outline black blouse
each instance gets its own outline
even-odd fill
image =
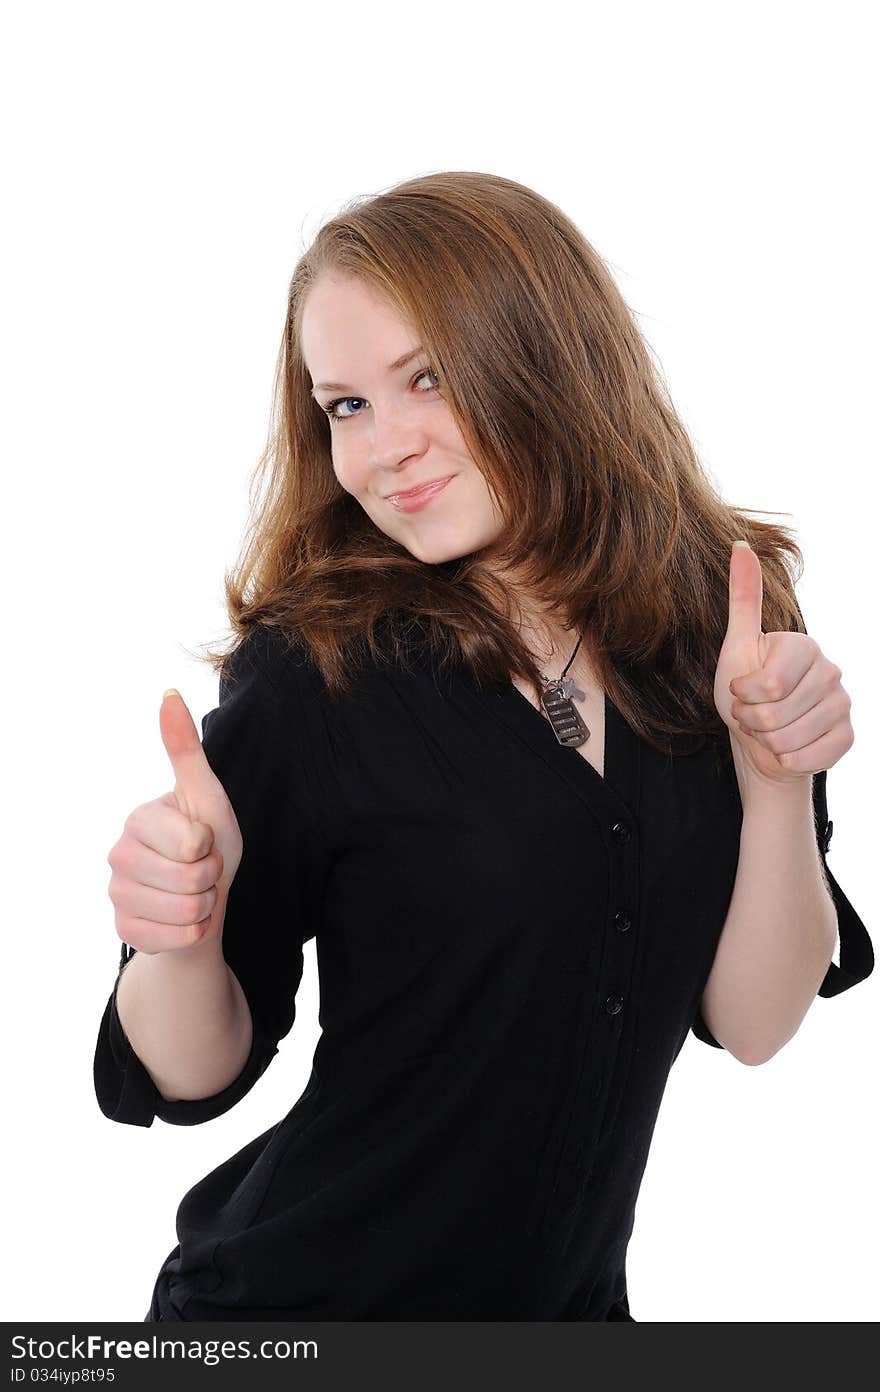
[[[559,745],[548,721],[511,683],[480,687],[462,664],[442,673],[413,647],[409,666],[367,660],[349,695],[331,704],[316,666],[274,632],[258,628],[239,649],[202,726],[205,755],[228,793],[242,832],[245,851],[227,903],[222,950],[250,1002],[253,1048],[240,1076],[216,1096],[193,1101],[164,1101],[124,1035],[111,993],[100,1027],[93,1069],[97,1099],[106,1117],[134,1125],[202,1123],[227,1111],[256,1083],[293,1025],[305,941],[316,938],[322,1028],[307,1086],[286,1115],[187,1191],[177,1213],[177,1243],[159,1271],[147,1320],[629,1320],[625,1261],[641,1179],[668,1074],[689,1033],[718,1048],[698,1009],[735,883],[742,812],[735,774],[710,740],[686,756],[663,756],[636,736],[607,697],[604,778],[575,749]],[[818,994],[831,997],[867,977],[874,965],[869,933],[825,865],[838,913],[841,967],[831,964]],[[817,839],[824,864],[830,836],[823,771],[812,782]]]

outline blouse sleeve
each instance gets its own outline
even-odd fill
[[[303,973],[303,943],[315,935],[322,845],[306,794],[305,733],[295,705],[283,704],[270,666],[282,640],[257,627],[237,648],[220,678],[219,704],[202,718],[202,741],[205,755],[231,801],[242,834],[243,854],[228,896],[223,932],[223,955],[242,986],[254,1022],[252,1048],[241,1072],[224,1090],[199,1100],[165,1100],[126,1038],[115,1003],[120,974],[136,950],[123,943],[116,979],[100,1024],[93,1066],[94,1085],[100,1110],[113,1121],[150,1127],[155,1117],[175,1125],[196,1125],[227,1112],[251,1089],[278,1051],[278,1043],[291,1029],[295,1015],[295,996]],[[285,683],[285,691],[296,691],[296,680]]]
[[[817,994],[827,998],[841,993],[869,976],[874,968],[874,956],[870,937],[864,924],[831,873],[826,861],[834,825],[828,817],[826,792],[827,769],[813,775],[812,794],[814,821],[818,848],[837,913],[840,966],[831,962]],[[723,1047],[708,1030],[699,1005],[690,1029],[698,1039],[717,1048]]]

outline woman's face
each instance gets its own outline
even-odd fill
[[[333,468],[340,485],[357,500],[376,525],[421,561],[436,565],[477,551],[497,540],[502,525],[484,477],[472,461],[447,402],[437,392],[438,381],[423,350],[404,362],[419,346],[417,332],[365,284],[357,279],[322,277],[309,291],[302,314],[302,353],[312,381],[314,397],[325,411],[332,412],[329,427]],[[395,505],[393,495],[436,480],[450,479],[438,492]]]

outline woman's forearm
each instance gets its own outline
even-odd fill
[[[239,1075],[249,1055],[252,1041],[252,1024],[250,1010],[240,984],[223,957],[220,942],[216,937],[186,948],[152,954],[136,953],[124,967],[117,985],[117,1010],[125,1035],[165,1100],[190,1100],[211,1096],[225,1088]]]
[[[738,868],[728,912],[701,1005],[704,1020],[715,1038],[744,1063],[759,1064],[768,1060],[795,1034],[814,998],[832,960],[837,937],[837,913],[823,872],[813,819],[812,777],[779,787],[741,785],[743,812]]]

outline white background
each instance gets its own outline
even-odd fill
[[[266,1075],[233,1112],[197,1128],[119,1126],[102,1117],[91,1086],[94,1038],[119,962],[106,856],[131,808],[173,786],[157,723],[162,690],[177,685],[197,721],[217,700],[214,674],[187,653],[225,635],[221,576],[236,557],[246,519],[248,479],[264,442],[288,279],[305,244],[342,202],[420,173],[456,168],[498,173],[532,186],[570,214],[608,263],[657,355],[701,458],[728,500],[795,526],[806,560],[798,594],[810,634],[843,670],[857,742],[830,774],[831,868],[873,935],[877,929],[873,789],[877,782],[875,589],[878,230],[872,208],[876,57],[865,4],[543,4],[534,10],[444,0],[443,5],[94,4],[10,8],[0,75],[5,193],[2,338],[6,656],[4,707],[5,1284],[3,1319],[143,1319],[159,1267],[175,1243],[174,1213],[186,1189],[285,1113],[305,1085],[318,1032],[314,941],[308,945],[296,1023]],[[637,1209],[628,1262],[630,1306],[637,1321],[864,1321],[877,1319],[876,976],[840,997],[817,1000],[793,1041],[765,1067],[749,1068],[690,1037],[670,1077]]]

